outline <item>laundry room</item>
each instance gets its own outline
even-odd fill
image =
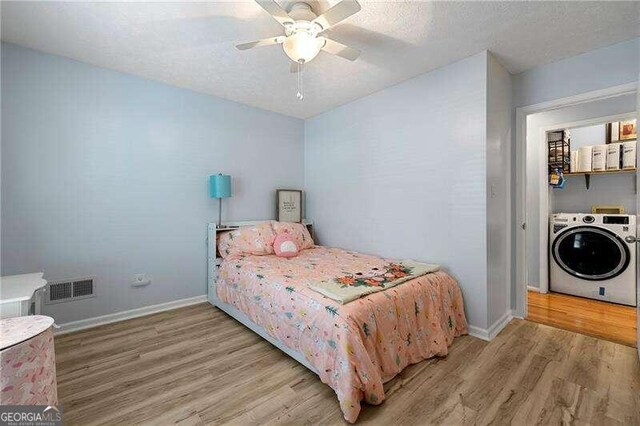
[[[526,213],[527,293],[528,319],[561,328],[637,347],[636,305],[637,297],[636,236],[637,190],[637,155],[636,98],[632,93],[527,116],[526,153]]]

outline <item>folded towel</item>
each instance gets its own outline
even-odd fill
[[[622,144],[623,148],[622,147],[623,153],[623,169],[632,169],[636,168],[636,141],[632,141],[628,142],[625,142]]]
[[[602,171],[606,170],[607,149],[607,145],[594,145],[592,151],[592,171]]]
[[[592,146],[583,146],[578,149],[578,172],[588,172],[592,171]]]

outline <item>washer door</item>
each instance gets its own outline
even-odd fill
[[[587,280],[601,280],[610,279],[619,275],[627,268],[630,260],[630,252],[623,240],[612,232],[605,229],[589,226],[570,228],[558,236],[553,243],[552,252],[554,259],[563,270],[573,276]]]

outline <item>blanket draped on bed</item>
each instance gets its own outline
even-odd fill
[[[438,271],[440,266],[433,264],[426,264],[408,260],[397,262],[391,262],[379,269],[371,270],[367,273],[356,271],[345,272],[343,276],[321,280],[316,282],[306,283],[310,288],[342,304],[345,304],[368,294],[385,290],[426,274]]]
[[[371,404],[380,404],[384,399],[383,383],[389,381],[407,366],[434,356],[445,356],[455,336],[467,333],[467,327],[460,288],[452,277],[442,271],[426,274],[384,291],[373,293],[343,305],[311,289],[305,284],[344,276],[346,271],[370,275],[393,262],[389,260],[333,248],[317,247],[301,251],[297,257],[288,259],[271,256],[236,255],[228,257],[222,263],[217,282],[217,296],[223,302],[234,306],[284,344],[302,354],[319,374],[321,380],[335,390],[345,419],[354,423],[360,411],[362,399]]]

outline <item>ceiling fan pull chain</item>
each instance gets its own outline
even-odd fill
[[[296,95],[298,100],[304,100],[303,82],[302,78],[303,66],[304,61],[302,60],[301,59],[298,63],[297,84],[297,95]]]

